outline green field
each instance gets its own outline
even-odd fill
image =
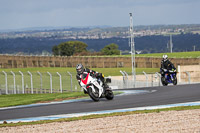
[[[55,73],[58,72],[61,74],[67,74],[68,71],[74,75],[76,74],[76,69],[74,68],[64,68],[56,67],[52,67],[50,68],[20,68],[4,69],[0,68],[0,71],[4,71],[10,73],[8,74],[12,74],[9,72],[12,71],[18,74],[19,74],[19,71],[24,72],[22,73],[28,74],[27,71],[30,71],[31,73],[35,73],[36,75],[37,71],[38,71],[42,73],[45,73],[45,75],[47,71],[53,74],[57,74]],[[131,73],[132,69],[133,68],[89,68],[91,69],[104,74],[106,76],[121,76],[120,70],[125,71],[128,73]],[[141,74],[144,70],[147,73],[154,73],[159,71],[159,68],[136,68],[136,73]]]
[[[196,51],[194,52],[182,52],[168,53],[162,53],[148,54],[137,54],[136,57],[161,57],[161,59],[163,55],[166,54],[167,54],[169,58],[200,58],[200,51]]]
[[[163,58],[161,57],[165,54],[167,54],[169,58],[200,58],[200,51],[195,51],[193,52],[182,52],[166,53],[160,53],[144,54],[136,54],[136,57],[154,57]],[[106,56],[102,56],[103,57],[131,57],[130,53],[129,55],[116,55]],[[98,56],[98,57],[102,57],[100,56]]]

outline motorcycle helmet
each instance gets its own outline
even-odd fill
[[[163,60],[164,62],[168,60],[168,56],[167,55],[163,55]]]
[[[76,70],[78,74],[82,74],[84,70],[84,68],[82,64],[78,64],[77,63]]]

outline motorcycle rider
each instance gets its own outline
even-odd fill
[[[109,89],[109,86],[105,83],[104,79],[104,75],[101,73],[99,73],[95,71],[91,70],[87,68],[83,68],[85,67],[81,64],[77,64],[76,69],[77,73],[76,77],[78,81],[79,85],[81,81],[81,74],[85,72],[90,73],[92,76],[96,77],[96,78],[101,80],[103,84],[103,88],[105,89]],[[84,93],[88,93],[85,91],[84,89]]]
[[[167,74],[168,70],[175,70],[176,69],[171,61],[168,60],[168,56],[167,55],[163,55],[163,58],[161,62],[161,69],[160,67],[161,76],[164,77],[165,75],[166,72]]]

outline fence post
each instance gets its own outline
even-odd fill
[[[47,72],[47,73],[50,77],[50,84],[51,94],[52,92],[52,76],[50,72]]]
[[[71,92],[72,90],[72,74],[70,72],[66,72],[70,75],[71,83]]]
[[[62,77],[57,71],[57,74],[60,78],[60,91],[62,94]]]
[[[13,93],[16,94],[16,90],[15,79],[15,73],[11,71],[10,71],[13,76]]]
[[[18,72],[21,74],[22,78],[22,93],[23,95],[25,91],[24,90],[24,76],[22,72],[20,71]]]
[[[32,73],[28,71],[29,76],[30,74],[31,84],[31,94],[33,94],[33,84]]]
[[[148,75],[143,71],[144,76],[145,74],[146,80],[146,87],[148,87]]]
[[[4,73],[5,77],[5,84],[6,90],[6,94],[8,94],[8,88],[7,77],[7,73],[5,71],[1,71]]]
[[[185,71],[188,77],[188,83],[190,84],[191,83],[191,79],[190,74],[189,72]]]
[[[180,83],[181,81],[181,69],[180,65],[178,65],[178,70],[179,76],[178,77]]]
[[[40,93],[42,93],[42,85],[43,87],[42,80],[42,75],[38,70],[37,72],[40,76]],[[46,89],[45,92],[46,94]]]
[[[129,75],[125,72],[127,71],[123,71],[124,75],[125,73],[126,79],[126,86],[128,89],[128,77]]]
[[[159,87],[161,84],[160,85],[161,80],[161,76],[157,71],[156,73],[159,78],[158,82],[159,80]]]
[[[151,85],[153,88],[153,74],[151,74]]]
[[[120,72],[123,76],[123,87],[125,88],[126,81],[125,80],[125,76],[124,72],[120,70]]]
[[[127,71],[123,71],[126,76],[126,77],[128,81],[128,77],[129,75],[125,72]]]

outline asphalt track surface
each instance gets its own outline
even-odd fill
[[[179,103],[190,102],[200,101],[200,84],[192,84],[188,85],[185,85],[158,87],[139,88],[129,89],[125,89],[128,90],[147,90],[152,93],[133,94],[120,96],[114,96],[116,97],[112,100],[107,100],[104,98],[99,101],[100,102],[94,102],[91,100],[86,100],[77,102],[65,103],[54,104],[39,106],[26,107],[20,108],[6,109],[0,110],[0,120],[5,120],[23,118],[33,117],[46,116],[52,115],[67,114],[78,113],[89,112],[98,111],[109,110],[120,109],[129,108],[140,107],[149,106],[162,105]]]

